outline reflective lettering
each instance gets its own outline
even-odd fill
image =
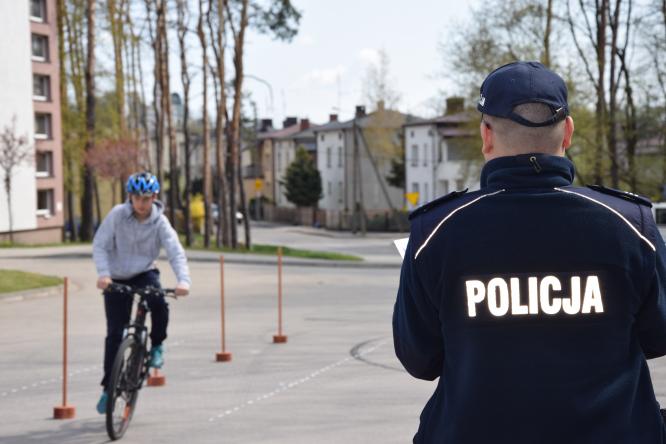
[[[571,315],[574,315],[579,313],[581,306],[581,280],[579,276],[575,276],[571,278],[571,291],[570,298],[565,298],[562,300],[562,304],[564,312]]]
[[[524,315],[528,314],[528,305],[520,305],[520,280],[517,278],[510,278],[511,296],[511,309],[512,315]]]
[[[561,286],[560,281],[554,276],[547,276],[540,282],[540,300],[541,308],[544,313],[551,315],[557,314],[561,308],[561,298],[555,297],[552,298],[552,304],[550,300],[549,287],[556,291],[561,291]]]
[[[539,314],[538,305],[538,281],[536,277],[530,277],[528,280],[529,305],[529,314]]]
[[[506,315],[509,309],[509,292],[507,284],[502,278],[492,278],[488,284],[488,307],[491,313],[495,316],[502,316]],[[498,289],[499,291],[499,305],[498,302]]]
[[[601,291],[598,276],[589,276],[587,279],[583,301],[582,312],[586,314],[590,313],[593,307],[596,313],[603,313],[604,311],[603,303],[601,295]]]
[[[469,317],[476,317],[476,304],[482,302],[485,298],[485,287],[484,283],[478,280],[470,280],[466,282],[467,297],[468,307],[468,313]]]

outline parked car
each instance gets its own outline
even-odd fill
[[[214,223],[217,223],[219,213],[218,208],[218,204],[212,202],[211,206],[211,210]],[[243,215],[240,211],[236,211],[236,220],[237,224],[239,224],[243,223]]]

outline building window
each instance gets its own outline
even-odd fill
[[[410,132],[410,138],[414,138],[414,132],[412,129]]]
[[[51,114],[39,113],[35,113],[35,139],[52,139],[51,122]]]
[[[424,144],[423,147],[423,166],[427,166],[428,165],[427,154],[428,149],[427,144]]]
[[[277,153],[277,160],[278,170],[281,171],[282,169],[281,153],[279,150]]]
[[[49,60],[48,41],[48,37],[44,35],[32,34],[32,59],[36,61],[44,62]]]
[[[36,177],[53,177],[53,153],[50,151],[38,151],[36,157]]]
[[[327,183],[327,194],[330,196],[328,197],[332,196],[332,183],[333,182],[329,181]]]
[[[343,167],[343,155],[342,148],[340,145],[338,148],[338,167]]]
[[[411,166],[414,167],[418,166],[419,150],[418,146],[413,144],[412,148],[411,157]]]
[[[37,190],[37,216],[49,217],[54,214],[54,193],[53,189],[47,189],[43,190]]]
[[[338,135],[338,139],[341,140],[342,140],[342,132],[339,132]]]
[[[50,77],[47,75],[33,74],[33,99],[40,101],[50,101]]]
[[[322,141],[322,143],[325,139],[325,134],[322,133],[320,136],[320,141]]]
[[[338,203],[343,203],[343,183],[344,182],[340,181],[338,183]]]
[[[46,9],[46,0],[30,0],[30,10],[31,20],[41,22],[46,22],[46,16],[47,18]]]
[[[332,155],[331,148],[329,147],[327,147],[326,152],[326,164],[327,168],[331,168],[332,164]]]

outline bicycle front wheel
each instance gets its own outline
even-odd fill
[[[112,441],[121,438],[127,429],[132,418],[138,397],[141,381],[141,374],[143,363],[143,349],[138,340],[133,336],[128,336],[121,344],[115,358],[107,389],[108,395],[106,414],[106,424],[107,432]]]

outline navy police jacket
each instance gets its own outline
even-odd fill
[[[639,196],[599,187],[573,188],[574,166],[568,159],[538,153],[493,159],[483,167],[480,191],[450,194],[413,212],[411,232],[402,270],[393,319],[394,350],[407,371],[416,378],[438,381],[436,390],[423,410],[414,443],[607,444],[665,443],[665,431],[646,360],[666,355],[666,249],[650,211],[650,202]]]

